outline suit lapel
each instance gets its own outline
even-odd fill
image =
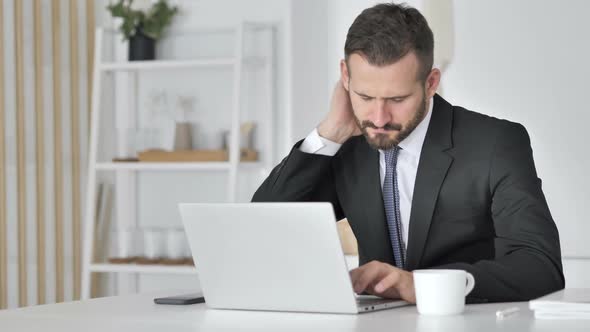
[[[442,184],[453,159],[446,151],[452,147],[452,106],[439,96],[435,94],[433,112],[429,126],[422,149],[415,182],[409,227],[409,233],[406,257],[406,270],[412,270],[418,268],[423,253],[439,192]]]

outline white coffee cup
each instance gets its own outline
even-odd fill
[[[437,316],[461,314],[464,310],[465,304],[465,297],[473,290],[475,283],[473,275],[463,270],[449,270],[427,269],[413,271],[414,281],[418,312],[423,315],[435,315]]]

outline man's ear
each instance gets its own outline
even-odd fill
[[[437,68],[433,68],[426,80],[426,92],[427,98],[432,98],[436,92],[440,83],[441,75],[441,71]]]
[[[346,62],[346,60],[342,59],[340,63],[341,79],[343,86],[346,90],[347,92],[349,89],[349,80],[350,78],[347,65]]]

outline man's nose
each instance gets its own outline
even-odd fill
[[[388,111],[387,112],[386,103],[382,100],[377,100],[373,112],[371,121],[379,128],[383,127],[384,126],[392,120],[390,115]]]

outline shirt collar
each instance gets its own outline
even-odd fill
[[[399,147],[401,147],[403,151],[408,153],[415,157],[419,157],[421,153],[422,148],[431,118],[433,107],[433,98],[431,98],[429,102],[428,110],[426,115],[416,128],[410,133],[411,134],[399,143]],[[384,150],[378,150],[382,153]]]

